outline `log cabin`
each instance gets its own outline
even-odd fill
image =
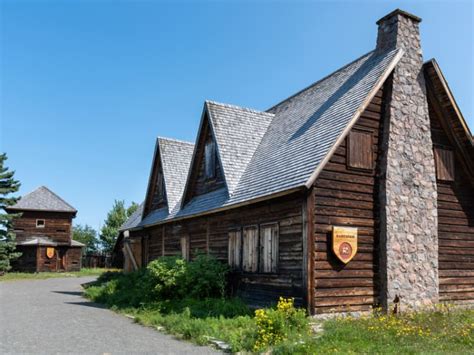
[[[195,145],[179,143],[168,151],[157,142],[141,219],[127,226],[127,240],[135,246],[126,254],[137,268],[161,256],[178,255],[191,260],[199,251],[214,256],[231,266],[231,292],[254,306],[273,304],[281,296],[292,297],[312,314],[367,311],[376,306],[418,309],[440,302],[474,303],[474,140],[436,60],[423,61],[419,28],[421,18],[398,9],[379,19],[375,49],[265,111],[205,101]]]
[[[25,195],[14,205],[7,208],[7,212],[13,214],[19,214],[19,217],[13,220],[13,226],[16,237],[16,250],[22,253],[20,257],[13,265],[14,270],[26,272],[44,272],[81,271],[82,249],[85,245],[72,239],[72,219],[77,215],[77,210],[45,186],[41,186],[32,192]]]

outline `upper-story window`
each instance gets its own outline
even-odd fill
[[[45,226],[45,220],[43,219],[37,219],[36,222],[36,228],[44,228]]]
[[[215,143],[211,140],[206,143],[205,148],[204,156],[205,164],[205,176],[207,179],[211,179],[215,177],[216,173],[216,160]]]
[[[164,199],[164,186],[163,175],[161,171],[158,171],[156,185],[156,196],[159,202],[162,202]]]

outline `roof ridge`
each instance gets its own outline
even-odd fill
[[[161,136],[157,136],[157,139],[160,140],[171,141],[179,143],[182,143],[190,145],[194,145],[194,143],[187,141],[177,139],[173,138],[165,137]]]
[[[362,55],[354,60],[330,73],[322,78],[302,89],[290,96],[267,109],[266,112],[267,112],[273,109],[287,101],[288,101],[297,96],[305,91],[310,89],[320,83],[332,76],[338,72],[343,70],[356,62],[369,55],[370,54],[375,52],[375,50],[372,50]]]
[[[210,100],[205,100],[205,103],[230,108],[236,109],[249,112],[261,114],[274,116],[274,114],[269,112],[253,109],[236,105],[224,103],[222,103]]]

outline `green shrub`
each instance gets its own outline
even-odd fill
[[[200,254],[192,261],[188,263],[186,273],[185,271],[183,282],[180,286],[182,295],[193,298],[224,297],[225,294],[227,274],[229,270],[228,266],[219,261],[215,258],[207,255]]]
[[[169,299],[186,295],[182,290],[182,285],[188,266],[186,261],[178,257],[162,257],[149,263],[146,270],[147,270],[149,282],[151,287],[151,292],[155,299]]]

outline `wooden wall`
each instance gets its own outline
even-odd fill
[[[313,305],[315,313],[368,310],[378,302],[378,236],[377,225],[378,217],[377,194],[377,172],[379,137],[381,133],[383,90],[380,90],[356,123],[352,131],[359,130],[372,132],[373,138],[373,169],[365,171],[349,168],[347,158],[347,139],[339,146],[320,174],[313,187],[314,212],[313,251],[313,283],[309,290],[312,294]],[[334,225],[358,227],[358,251],[354,258],[347,265],[338,260],[332,252],[331,232]]]
[[[64,242],[69,243],[72,236],[72,214],[70,213],[51,212],[29,211],[23,211],[21,217],[14,220],[14,227],[17,240],[21,241],[33,236],[47,236],[51,238],[56,242]],[[36,228],[36,219],[45,219],[45,228]]]
[[[55,247],[55,252],[53,258],[48,258],[46,254],[47,248],[46,246],[41,246],[36,248],[37,250],[37,272],[47,272],[70,271],[80,271],[81,267],[82,248],[78,247],[73,247],[61,246]]]
[[[429,105],[433,145],[455,150],[454,182],[437,181],[438,195],[438,224],[440,301],[474,301],[474,185],[466,173],[460,157],[442,124],[442,114],[437,108],[435,100],[432,96],[428,101]]]
[[[180,241],[181,237],[189,237],[191,259],[198,251],[208,253],[227,263],[228,251],[228,232],[232,229],[250,225],[257,225],[273,222],[279,222],[279,260],[277,273],[260,273],[234,272],[232,276],[232,282],[234,293],[240,296],[250,304],[255,306],[266,305],[277,301],[279,296],[295,297],[296,304],[303,304],[305,293],[303,286],[303,229],[302,208],[303,196],[297,194],[207,216],[199,217],[158,226],[148,228],[142,232],[149,236],[148,257],[150,261],[163,255],[180,255],[181,251]]]
[[[13,270],[17,271],[26,272],[36,272],[37,264],[37,252],[36,247],[26,246],[17,246],[16,251],[23,253],[19,258],[12,263]]]

